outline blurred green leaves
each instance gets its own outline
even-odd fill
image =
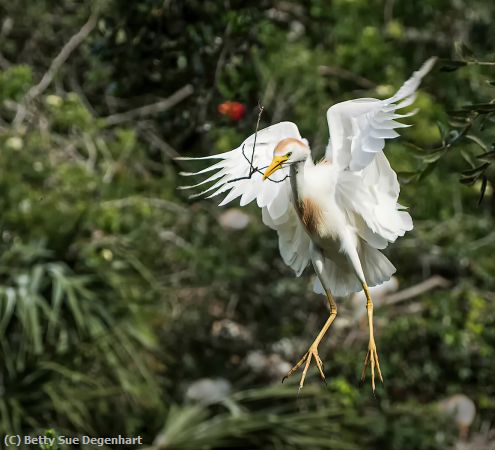
[[[313,448],[329,449],[338,448],[349,450],[365,448],[416,449],[427,449],[449,444],[448,429],[444,437],[438,436],[438,428],[444,425],[433,409],[413,403],[397,407],[386,406],[382,409],[377,404],[372,408],[365,408],[361,399],[354,404],[345,403],[337,391],[332,388],[327,390],[316,387],[307,387],[296,397],[293,386],[285,387],[280,386],[239,392],[219,405],[207,407],[197,405],[171,406],[163,431],[155,440],[156,449],[172,448],[187,449],[216,448],[243,448],[247,445],[257,448],[292,448],[296,449]]]
[[[31,67],[24,65],[17,65],[0,72],[0,102],[10,101],[12,102],[21,100],[31,85],[32,81],[32,72]]]
[[[478,204],[483,200],[489,183],[494,189],[495,181],[490,167],[493,158],[490,150],[493,145],[492,141],[495,137],[493,126],[493,114],[495,110],[495,98],[489,98],[489,102],[475,103],[461,105],[460,109],[450,111],[448,123],[438,122],[441,142],[419,157],[424,164],[421,171],[411,178],[418,180],[429,174],[438,161],[453,148],[459,149],[461,155],[471,168],[462,170],[460,176],[460,182],[467,185],[472,185],[481,180]],[[456,60],[446,59],[439,61],[440,71],[453,72],[468,66],[495,66],[495,63],[478,60],[471,49],[464,42],[458,42],[455,51],[460,59]],[[473,144],[475,149],[480,150],[484,153],[473,152]]]
[[[83,103],[79,95],[47,93],[37,104],[35,119],[30,117],[25,127],[0,130],[0,203],[2,208],[0,258],[0,342],[2,395],[0,429],[2,433],[24,432],[52,425],[69,430],[93,434],[124,431],[133,425],[122,410],[144,404],[160,409],[155,392],[157,387],[150,370],[151,352],[155,344],[147,317],[152,315],[151,295],[159,296],[159,282],[142,254],[150,249],[141,243],[141,234],[151,235],[160,231],[146,227],[146,221],[158,214],[163,225],[170,221],[171,213],[163,208],[151,209],[148,201],[133,203],[124,208],[113,205],[128,194],[146,190],[148,197],[159,196],[160,186],[149,177],[142,177],[146,171],[134,130],[122,128],[104,129]],[[2,72],[3,114],[12,117],[9,102],[17,101],[28,87],[30,72],[24,65]],[[112,417],[113,426],[102,425],[102,417]]]

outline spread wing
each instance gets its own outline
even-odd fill
[[[285,263],[291,267],[299,276],[309,262],[309,249],[310,241],[297,217],[297,214],[292,204],[288,167],[282,168],[263,182],[263,173],[272,161],[274,149],[279,142],[287,138],[302,139],[297,126],[291,122],[282,122],[261,130],[250,136],[236,149],[223,153],[200,158],[181,157],[176,159],[189,161],[198,160],[215,160],[214,164],[196,172],[180,172],[184,176],[207,176],[203,180],[193,185],[180,187],[180,189],[193,189],[203,186],[209,186],[200,192],[192,195],[193,197],[202,196],[209,198],[222,194],[226,194],[218,206],[223,206],[240,197],[240,206],[244,206],[256,199],[258,205],[262,210],[262,216],[265,224],[278,232],[280,252]]]
[[[436,59],[431,57],[392,97],[385,100],[369,99],[360,99],[348,101],[334,105],[326,112],[330,133],[330,140],[326,153],[326,158],[332,161],[340,171],[336,194],[337,200],[348,216],[362,238],[375,248],[382,249],[413,228],[411,217],[398,202],[400,188],[396,174],[391,167],[383,152],[385,140],[399,136],[395,129],[408,126],[396,120],[415,114],[417,111],[400,115],[396,111],[412,104],[416,96],[416,91],[422,79],[432,68]]]
[[[325,156],[344,170],[358,171],[363,169],[371,163],[377,153],[383,151],[385,144],[385,139],[390,139],[399,136],[395,129],[409,126],[395,120],[413,115],[416,111],[405,114],[397,114],[396,111],[411,105],[416,97],[416,91],[422,79],[431,69],[437,58],[429,58],[419,70],[414,73],[392,97],[382,100],[367,98],[352,100],[336,104],[328,109],[327,118],[330,134],[330,140]]]
[[[366,169],[361,172],[344,171],[340,173],[337,185],[336,196],[337,201],[344,210],[361,238],[377,249],[384,249],[388,244],[412,229],[413,225],[412,219],[408,212],[398,202],[400,187],[396,175],[384,154],[380,152]]]

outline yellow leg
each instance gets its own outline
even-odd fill
[[[337,314],[337,305],[330,292],[326,290],[326,295],[330,310],[330,315],[320,332],[307,351],[303,356],[293,367],[282,380],[282,382],[293,374],[305,363],[301,379],[299,385],[299,390],[302,389],[310,364],[312,358],[314,358],[317,367],[321,378],[325,382],[325,376],[323,370],[323,364],[318,353],[318,345],[333,322]]]
[[[369,330],[369,342],[368,351],[366,356],[362,373],[362,381],[364,381],[368,364],[371,368],[371,377],[373,393],[375,390],[375,368],[376,368],[380,379],[383,384],[383,379],[380,368],[378,355],[374,338],[373,325],[373,304],[369,290],[369,289],[366,283],[363,283],[363,287],[366,297],[367,301],[366,306],[368,318]]]

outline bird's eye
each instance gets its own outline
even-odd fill
[[[292,152],[289,152],[285,155],[289,158],[290,158],[292,154]]]

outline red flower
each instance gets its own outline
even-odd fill
[[[218,109],[219,113],[228,117],[233,120],[237,121],[242,119],[246,112],[246,105],[242,103],[233,101],[226,101],[218,105]]]

